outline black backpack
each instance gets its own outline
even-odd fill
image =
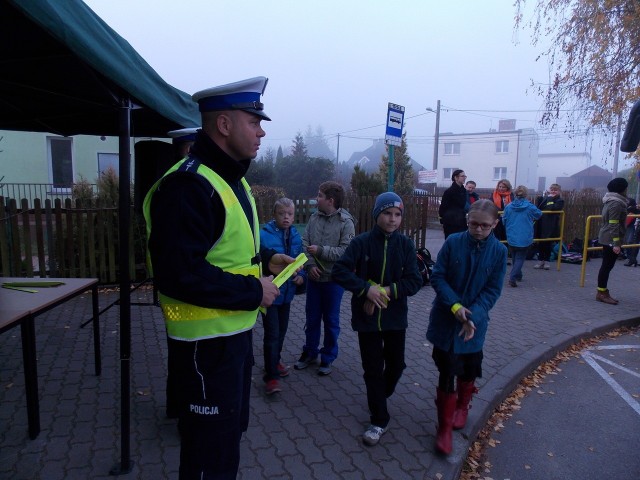
[[[431,255],[428,249],[424,247],[417,249],[417,262],[418,268],[423,280],[423,286],[424,286],[429,284],[433,266],[435,265],[435,262],[432,260]]]

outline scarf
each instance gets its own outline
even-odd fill
[[[511,196],[513,192],[509,191],[501,193],[496,190],[493,193],[493,201],[496,206],[502,211],[512,200]]]

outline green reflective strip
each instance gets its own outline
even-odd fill
[[[613,224],[618,224],[619,222],[619,220],[609,220],[608,223]]]

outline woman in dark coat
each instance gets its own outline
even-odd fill
[[[560,234],[559,226],[560,220],[560,214],[545,214],[536,222],[534,237],[537,239],[550,238],[557,238]],[[544,195],[536,198],[536,206],[543,211],[561,211],[564,207],[564,201],[561,197],[561,187],[555,183],[549,186],[549,190]],[[549,270],[550,266],[545,262],[549,262],[551,250],[553,242],[537,242],[538,250],[538,258],[539,262],[533,268],[540,269]]]
[[[453,183],[443,194],[439,208],[439,212],[440,222],[443,226],[445,240],[451,233],[466,231],[467,227],[466,218],[466,213],[469,208],[468,196],[467,191],[464,185],[467,177],[463,170],[458,169],[454,170],[451,178]]]

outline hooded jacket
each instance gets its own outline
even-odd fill
[[[535,206],[525,198],[517,197],[505,207],[502,219],[505,226],[508,245],[515,247],[529,247],[533,242],[534,222],[542,216],[542,211]]]
[[[267,248],[279,253],[285,254],[295,258],[303,251],[302,246],[302,239],[295,226],[290,226],[288,234],[285,238],[285,231],[277,226],[275,220],[271,220],[260,229],[261,247]],[[296,286],[292,278],[288,279],[279,289],[281,294],[274,300],[273,305],[280,305],[291,302],[295,296]],[[306,282],[306,273],[303,269],[296,275],[303,276]]]
[[[327,282],[331,280],[331,271],[335,262],[340,258],[355,235],[355,226],[353,217],[347,210],[340,208],[328,215],[318,210],[311,216],[303,234],[303,244],[304,250],[311,245],[318,245],[319,249],[316,256],[308,255],[311,259],[304,265],[307,271],[314,265],[321,269],[320,282]]]
[[[624,238],[625,230],[625,223],[627,212],[627,207],[628,203],[626,197],[620,194],[612,192],[607,192],[603,198],[603,202],[602,219],[603,223],[599,233],[598,242],[603,245],[616,246],[621,246]]]
[[[429,324],[426,337],[435,346],[447,352],[452,349],[454,353],[459,354],[478,352],[482,350],[488,326],[490,309],[494,306],[502,291],[506,269],[507,248],[492,233],[484,240],[476,240],[467,231],[450,235],[439,252],[431,278],[431,284],[436,292],[429,318]],[[460,303],[471,311],[471,319],[477,328],[474,337],[466,342],[459,336],[461,324],[450,310],[455,303]]]

